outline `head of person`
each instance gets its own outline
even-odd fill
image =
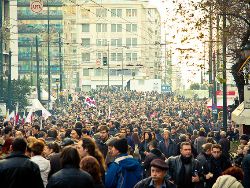
[[[246,145],[247,144],[249,140],[249,136],[245,134],[244,134],[240,136],[240,144],[242,145]]]
[[[38,133],[40,130],[40,126],[37,124],[36,124],[32,126],[32,133],[33,135],[38,134]]]
[[[211,151],[212,143],[207,143],[202,145],[202,150],[205,154],[210,156],[211,155]]]
[[[101,140],[106,141],[108,139],[109,135],[109,128],[105,125],[101,125],[99,128],[100,138]]]
[[[167,129],[164,129],[163,134],[164,139],[167,140],[169,139],[170,133]]]
[[[70,137],[74,140],[79,140],[81,137],[81,130],[76,128],[77,129],[72,129],[70,135]]]
[[[120,154],[124,154],[128,153],[128,143],[126,139],[124,138],[120,138],[113,142],[112,153],[113,156],[116,156]]]
[[[213,144],[211,148],[211,152],[213,157],[216,159],[220,158],[222,154],[222,148],[220,144]]]
[[[71,146],[66,146],[62,151],[60,155],[60,160],[62,168],[67,167],[65,166],[70,166],[75,168],[79,168],[80,161],[80,157],[78,152],[77,149]]]
[[[156,140],[151,140],[153,141],[149,142],[148,146],[150,151],[157,148],[158,146],[158,144]]]
[[[46,144],[43,151],[45,156],[48,156],[53,153],[59,153],[60,149],[59,145],[55,142],[51,142],[47,144]]]
[[[167,172],[168,167],[165,161],[161,159],[155,159],[150,163],[151,169],[151,177],[153,181],[158,182],[163,182]]]
[[[243,172],[244,171],[240,168],[236,166],[231,166],[233,167],[230,167],[223,172],[222,175],[230,175],[234,177],[239,181],[242,181],[243,179],[243,175],[244,177]]]
[[[45,144],[44,143],[44,142],[40,140],[36,140],[31,146],[31,152],[32,156],[41,155],[44,149]]]
[[[127,134],[126,129],[127,128],[121,128],[120,131],[120,136],[121,138],[125,138]]]
[[[79,153],[81,158],[82,158],[89,155],[92,156],[96,155],[95,154],[95,151],[97,148],[96,144],[92,138],[88,137],[84,137],[78,142],[77,147],[77,149]]]
[[[221,131],[220,134],[221,138],[226,138],[226,132],[225,131]]]
[[[243,155],[247,155],[249,152],[249,146],[247,145],[246,144],[243,148]]]
[[[13,152],[19,152],[23,154],[25,153],[27,147],[27,143],[25,139],[23,138],[18,137],[17,139],[16,137],[12,143],[11,148]]]
[[[191,143],[189,142],[182,142],[180,145],[180,152],[182,156],[188,158],[192,156],[192,154]]]
[[[57,130],[54,128],[50,128],[48,131],[48,137],[56,139],[58,135]]]
[[[237,149],[237,154],[239,155],[243,154],[243,150],[245,146],[241,145],[239,145]]]
[[[80,163],[80,168],[83,170],[87,172],[91,175],[94,180],[94,182],[99,183],[102,181],[102,176],[100,168],[100,165],[96,158],[95,158],[92,156],[87,156],[83,158],[82,159]]]

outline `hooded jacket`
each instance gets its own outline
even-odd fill
[[[142,169],[138,161],[131,156],[129,156],[126,154],[121,154],[119,155],[118,155],[114,162],[112,162],[109,166],[105,176],[105,187],[108,188],[133,188],[137,182],[139,182],[142,178]]]
[[[234,177],[230,175],[223,175],[218,178],[217,179],[215,183],[212,188],[244,188],[240,182]]]

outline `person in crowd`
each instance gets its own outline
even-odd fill
[[[50,171],[50,161],[46,159],[42,156],[42,153],[44,149],[44,142],[40,140],[36,140],[31,146],[31,161],[32,161],[38,165],[40,170],[41,176],[43,181],[44,187],[46,187],[48,179],[48,175]]]
[[[34,124],[32,127],[32,135],[36,138],[38,138],[38,134],[40,130],[40,126],[38,124]]]
[[[221,139],[219,141],[220,146],[221,144],[222,150],[222,155],[227,156],[225,157],[230,158],[229,154],[230,146],[230,140],[228,139],[225,131],[221,131],[220,134]]]
[[[197,160],[192,157],[191,144],[190,142],[182,142],[181,146],[180,151],[181,154],[177,156],[172,156],[167,159],[167,164],[169,168],[168,171],[170,178],[177,187],[178,188],[186,188],[186,187],[190,188],[194,188],[198,187],[203,183],[201,179],[202,175],[202,169],[200,164],[198,160]]]
[[[200,130],[198,134],[199,136],[195,139],[194,143],[194,147],[196,150],[199,155],[202,151],[202,145],[206,143],[207,143],[207,141],[205,135],[205,130]]]
[[[240,137],[240,145],[245,145],[243,146],[247,145],[247,144],[249,141],[249,136],[245,134],[242,134]]]
[[[250,188],[250,151],[248,146],[248,150],[246,154],[243,159],[242,163],[242,167],[244,174],[243,180],[243,184],[244,188]]]
[[[92,177],[94,181],[94,187],[97,188],[105,188],[103,183],[102,180],[102,176],[99,163],[96,158],[95,158],[91,156],[87,156],[83,158],[80,163],[80,168],[85,171],[89,173]]]
[[[60,145],[59,147],[58,143],[54,142],[49,142],[51,143],[46,144],[44,148],[43,155],[44,153],[45,158],[49,160],[51,157],[52,156],[56,153],[59,153],[60,149]]]
[[[222,173],[224,171],[228,168],[232,166],[230,160],[223,155],[222,154],[222,149],[220,145],[218,144],[213,144],[211,148],[211,152],[212,154],[211,159],[204,168],[204,172],[206,175],[206,184],[208,188],[211,188],[215,182],[216,180]]]
[[[15,188],[19,187],[32,188],[36,187],[37,188],[44,188],[44,184],[43,183],[38,165],[30,160],[25,154],[26,148],[27,148],[27,144],[24,138],[15,138],[13,142],[12,141],[11,149],[12,151],[9,156],[2,160],[0,160],[0,187],[3,188]]]
[[[61,187],[74,188],[83,188],[87,187],[90,188],[94,188],[94,182],[92,177],[86,172],[80,169],[80,157],[78,153],[77,149],[71,146],[66,146],[62,151],[60,158],[62,169],[52,175],[48,182],[47,187],[48,188],[57,188]]]
[[[82,132],[81,134],[81,129],[77,128],[73,129],[72,128],[70,135],[71,139],[75,142],[77,143],[80,139],[81,137]]]
[[[105,160],[101,152],[93,139],[89,137],[84,137],[78,142],[77,147],[77,148],[81,158],[83,158],[87,156],[92,156],[96,158],[99,163],[100,166],[103,179],[104,179],[105,175],[106,167]]]
[[[163,133],[164,140],[159,142],[159,150],[164,154],[166,158],[169,158],[171,156],[176,156],[177,154],[177,144],[169,137],[170,135],[170,133],[166,128]]]
[[[106,142],[109,138],[109,129],[106,125],[102,125],[98,128],[99,134],[99,139],[96,140],[96,143],[102,153],[104,157],[105,159],[108,151],[108,145],[107,147]]]
[[[243,172],[241,168],[234,166],[232,166],[223,172],[221,176],[218,177],[215,183],[212,188],[244,188],[241,182],[243,179]]]
[[[243,150],[245,146],[241,145],[239,145],[237,149],[237,155],[235,159],[234,160],[234,164],[239,167],[241,167],[242,166],[242,162],[244,157]]]
[[[131,156],[128,155],[128,144],[126,138],[122,138],[117,140],[113,143],[112,151],[112,155],[115,156],[115,161],[109,165],[108,169],[105,176],[105,187],[108,188],[118,187],[121,188],[133,188],[137,182],[138,182],[142,179],[142,175],[143,175],[142,169],[138,161]]]
[[[160,159],[154,159],[150,164],[150,168],[151,173],[150,177],[148,177],[140,181],[136,184],[134,188],[155,188],[160,187],[169,188],[173,188],[174,186],[171,182],[167,180],[166,175],[167,177],[167,171],[168,167],[164,160]]]
[[[149,153],[146,155],[143,165],[145,172],[145,177],[149,177],[150,175],[150,165],[152,161],[153,160],[158,158],[165,161],[165,157],[163,153],[157,148],[158,146],[157,142],[158,141],[154,140],[150,142],[148,146],[149,146]]]
[[[141,156],[141,160],[144,161],[145,158],[149,151],[148,145],[152,140],[152,133],[151,135],[150,131],[146,131],[143,133],[143,137],[141,142],[139,146],[139,152]]]

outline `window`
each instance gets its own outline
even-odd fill
[[[107,10],[104,8],[99,8],[101,9],[96,9],[96,16],[99,17],[107,17]]]
[[[116,53],[111,53],[111,61],[116,61]]]
[[[117,46],[120,47],[122,46],[122,38],[118,38],[120,39],[117,39]]]
[[[111,17],[116,17],[116,9],[111,9]]]
[[[132,12],[131,9],[126,9],[126,17],[131,17],[132,16]]]
[[[84,38],[83,37],[82,42],[83,47],[90,47],[90,38]]]
[[[72,43],[76,43],[77,41],[76,40],[77,36],[76,38],[76,33],[71,33],[71,41]]]
[[[126,46],[131,46],[131,38],[126,38]]]
[[[117,32],[122,32],[122,24],[117,24]]]
[[[131,53],[126,53],[126,61],[131,61]]]
[[[94,72],[95,76],[101,76],[101,69],[95,69],[95,74]]]
[[[101,46],[102,44],[102,40],[100,39],[96,39],[96,44],[97,46]]]
[[[105,24],[97,23],[96,26],[96,32],[107,32],[107,24]]]
[[[126,24],[126,30],[127,32],[131,32],[131,24]]]
[[[117,9],[117,15],[118,17],[122,17],[122,9]]]
[[[103,39],[102,42],[102,46],[107,46],[107,39]]]
[[[89,69],[83,69],[83,76],[89,76]]]
[[[90,53],[82,53],[82,61],[84,62],[88,61],[89,63],[90,59]]]
[[[132,24],[132,32],[137,32],[137,24]]]
[[[132,17],[137,17],[137,9],[132,9]]]
[[[96,55],[96,59],[97,59],[101,60],[102,58],[102,53],[101,52],[97,52]]]
[[[132,38],[132,46],[137,46],[137,38]]]
[[[116,39],[111,39],[111,46],[116,46]]]
[[[111,32],[116,32],[116,24],[111,24]]]
[[[133,61],[137,61],[137,53],[132,53],[132,59]]]
[[[89,24],[82,24],[82,32],[89,32]]]
[[[111,9],[111,17],[122,17],[122,9]]]
[[[123,57],[122,58],[122,53],[117,53],[117,61],[122,61]]]

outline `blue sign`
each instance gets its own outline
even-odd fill
[[[171,91],[171,86],[169,85],[162,85],[161,87],[161,91],[164,93],[172,92]]]
[[[218,112],[217,105],[213,104],[212,107],[212,112],[213,114],[217,114]]]

